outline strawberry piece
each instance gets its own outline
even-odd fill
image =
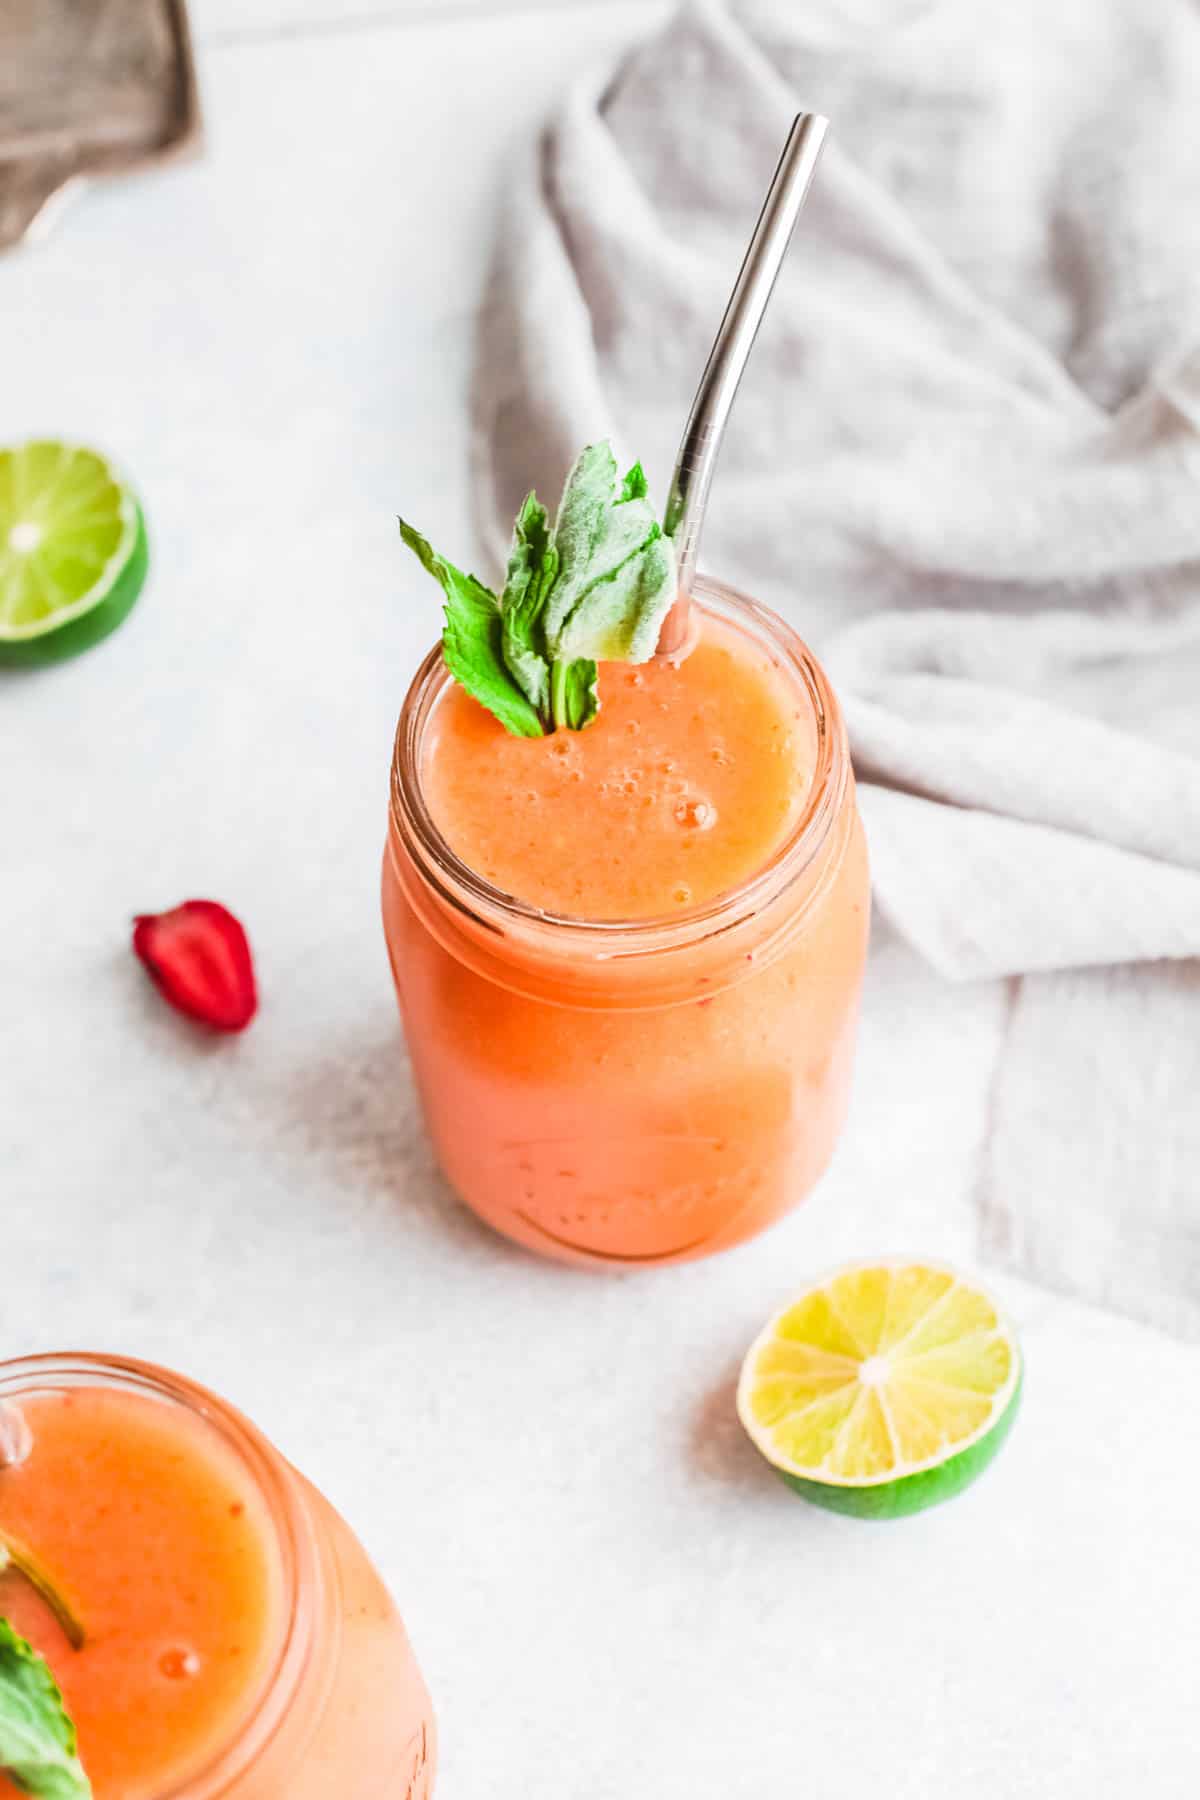
[[[239,1032],[249,1024],[257,1009],[256,985],[250,946],[242,924],[225,906],[211,900],[189,900],[162,914],[139,915],[134,921],[132,947],[167,1000],[179,1011],[219,1032]]]

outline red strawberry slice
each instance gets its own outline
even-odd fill
[[[237,918],[225,906],[210,900],[189,900],[162,914],[139,915],[134,921],[132,947],[167,1000],[178,1010],[217,1031],[239,1032],[249,1024],[258,1006],[252,955],[246,933]]]

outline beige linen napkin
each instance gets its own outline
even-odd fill
[[[580,443],[607,432],[642,457],[663,494],[680,425],[791,114],[800,106],[828,113],[834,127],[812,197],[741,395],[713,497],[703,562],[785,612],[824,657],[846,701],[880,908],[945,977],[1009,980],[1012,1004],[979,1186],[982,1243],[1027,1271],[1181,1330],[1200,1332],[1200,717],[1200,13],[1186,0],[1007,0],[1002,4],[765,4],[689,6],[620,68],[581,80],[527,162],[511,200],[483,330],[477,444],[485,527],[497,554],[525,487],[553,494]]]

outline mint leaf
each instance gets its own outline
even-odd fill
[[[516,520],[501,598],[436,553],[421,535],[401,519],[400,535],[442,587],[446,599],[443,649],[450,673],[513,734],[532,737],[557,728],[582,729],[598,714],[597,661],[643,662],[655,653],[662,622],[677,596],[674,550],[649,504],[647,479],[639,462],[620,478],[610,446],[604,442],[586,447],[569,474],[553,530],[546,509],[531,491]]]
[[[661,623],[675,598],[675,554],[648,501],[645,475],[638,463],[619,481],[616,463],[607,442],[586,447],[568,477],[555,526],[554,541],[559,557],[558,577],[546,607],[544,625],[546,642],[553,658],[645,661],[655,652]]]
[[[487,708],[511,734],[532,737],[543,735],[543,726],[537,710],[514,681],[504,661],[502,620],[497,597],[473,576],[465,574],[433,551],[428,542],[401,518],[400,531],[403,540],[441,585],[445,596],[444,658],[451,673],[478,702]]]
[[[44,1659],[12,1627],[7,1620],[0,1617],[0,1767],[21,1791],[40,1800],[92,1800],[92,1788],[76,1754],[76,1732],[64,1706],[62,1695]]]
[[[553,544],[547,511],[532,491],[526,498],[515,524],[504,591],[500,603],[502,626],[502,652],[506,666],[522,692],[543,718],[550,705],[549,667],[540,647],[540,620],[543,607],[557,575],[558,556]]]
[[[552,716],[555,727],[580,731],[595,718],[599,709],[597,682],[598,672],[596,662],[591,659],[579,659],[571,661],[556,660],[551,669]]]
[[[605,661],[643,662],[654,654],[663,619],[676,595],[675,561],[671,542],[656,524],[646,544],[613,571],[598,577],[586,589],[562,629],[557,648],[558,657],[588,656]]]
[[[648,482],[640,462],[635,462],[624,478],[621,496],[622,501],[645,498],[648,491]]]

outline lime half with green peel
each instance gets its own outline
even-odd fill
[[[742,1367],[737,1399],[739,1417],[755,1445],[786,1482],[804,1497],[828,1509],[863,1517],[896,1517],[923,1509],[961,1491],[989,1464],[1006,1437],[1017,1411],[1023,1364],[1015,1336],[994,1302],[978,1286],[940,1265],[899,1261],[848,1267],[807,1291],[770,1321],[751,1348]]]
[[[149,557],[142,510],[133,494],[104,458],[93,450],[43,439],[0,450],[0,664],[31,665],[55,661],[83,650],[111,632],[128,614],[144,584]]]

